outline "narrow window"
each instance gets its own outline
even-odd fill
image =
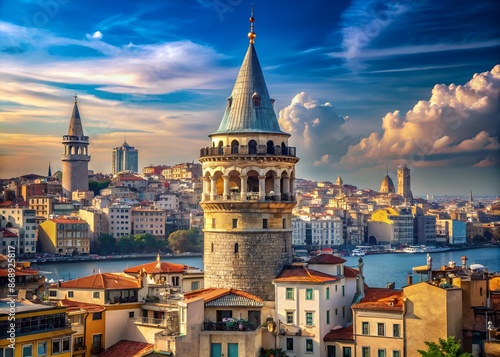
[[[393,337],[400,337],[400,325],[398,324],[393,324]]]
[[[328,286],[326,289],[326,300],[329,300],[330,298],[330,289]]]
[[[311,339],[306,339],[306,352],[313,352],[313,340]]]
[[[362,347],[362,357],[370,357],[370,347]]]
[[[386,357],[386,353],[385,349],[379,349],[378,352],[378,357]]]
[[[343,347],[343,357],[352,357],[351,347]]]
[[[283,219],[282,222],[282,228],[284,229],[288,228],[286,226],[286,219]]]
[[[286,288],[286,299],[289,300],[293,300],[294,298],[294,289],[292,288]]]
[[[362,334],[364,335],[368,335],[369,333],[369,323],[367,322],[362,322]]]
[[[286,341],[286,349],[289,351],[293,351],[293,338],[287,338]]]
[[[292,311],[287,311],[286,314],[286,320],[288,324],[293,324],[294,322],[294,312]]]
[[[330,324],[330,310],[327,310],[326,313],[326,324]]]
[[[259,107],[261,103],[260,102],[260,96],[256,93],[254,93],[252,97],[254,107]]]
[[[235,254],[239,253],[239,243],[235,243],[234,248],[234,252]]]
[[[313,289],[306,289],[306,300],[313,300]]]
[[[235,229],[233,228],[238,228],[238,219],[236,218],[232,220],[232,228]]]
[[[211,246],[211,252],[214,252],[214,244],[212,241]]]
[[[383,323],[378,323],[377,326],[378,336],[385,336],[385,327]]]
[[[268,227],[268,219],[263,219],[263,229],[267,229]]]
[[[216,227],[216,219],[214,218],[212,218],[212,223],[211,221],[212,225],[212,228],[215,229]]]
[[[306,325],[311,326],[309,325],[313,325],[313,312],[306,312]]]

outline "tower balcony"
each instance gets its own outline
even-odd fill
[[[296,147],[284,146],[276,146],[258,145],[254,147],[246,145],[240,145],[236,146],[214,147],[208,147],[200,149],[200,158],[204,158],[226,156],[231,156],[235,157],[248,156],[250,157],[255,156],[271,156],[296,157]]]
[[[63,138],[63,144],[70,143],[87,143],[87,145],[89,141],[89,137],[87,136],[80,136],[64,135]]]
[[[70,154],[61,154],[61,160],[64,161],[90,161],[91,158],[90,155],[86,155]]]
[[[261,196],[259,192],[247,192],[245,193],[235,192],[224,194],[216,194],[212,195],[208,194],[202,194],[202,202],[216,202],[218,203],[226,201],[237,202],[275,202],[296,203],[296,196],[289,193],[282,193],[277,195],[272,192],[266,193],[265,195]]]

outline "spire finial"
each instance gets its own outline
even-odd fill
[[[77,95],[75,92],[74,98],[74,102],[76,105],[77,101]]]
[[[388,175],[388,165],[386,162],[386,175]]]
[[[252,7],[251,16],[249,20],[250,22],[250,32],[248,33],[248,37],[250,41],[251,44],[253,44],[256,37],[256,35],[254,31],[254,20],[255,22],[254,15],[254,6],[252,3]]]

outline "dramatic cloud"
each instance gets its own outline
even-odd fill
[[[350,146],[348,151],[341,161],[341,166],[353,168],[377,166],[388,161],[407,160],[412,166],[476,166],[481,167],[499,165],[499,139],[500,129],[497,122],[500,117],[499,95],[500,91],[500,65],[496,65],[491,71],[475,74],[471,80],[464,85],[447,85],[442,84],[434,86],[431,97],[428,101],[421,100],[404,116],[398,111],[387,113],[382,120],[382,131],[373,133],[359,141],[356,145]]]
[[[315,166],[330,166],[340,158],[339,154],[343,154],[347,148],[346,141],[352,140],[347,138],[343,126],[346,120],[336,113],[331,103],[327,102],[321,103],[317,100],[313,99],[303,91],[292,99],[291,104],[286,107],[279,112],[279,122],[282,129],[286,132],[292,134],[291,140],[292,144],[300,148],[298,153],[305,165],[312,164]]]

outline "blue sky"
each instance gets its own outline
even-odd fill
[[[294,2],[257,0],[255,4],[256,48],[282,129],[292,134],[291,144],[297,146],[301,160],[297,167],[297,177],[334,181],[340,173],[345,182],[365,188],[378,189],[387,165],[395,183],[397,165],[405,161],[412,171],[412,190],[415,195],[434,194],[500,194],[499,144],[500,92],[500,27],[496,24],[500,6],[497,1],[333,1]],[[166,164],[197,160],[200,148],[209,145],[208,134],[216,130],[248,44],[250,1],[230,0],[115,2],[68,0],[4,1],[0,4],[0,178],[30,173],[46,173],[49,161],[54,171],[60,168],[61,140],[67,129],[74,93],[78,94],[85,134],[90,136],[91,169],[97,172],[111,172],[111,149],[125,140],[139,150],[139,165]]]

